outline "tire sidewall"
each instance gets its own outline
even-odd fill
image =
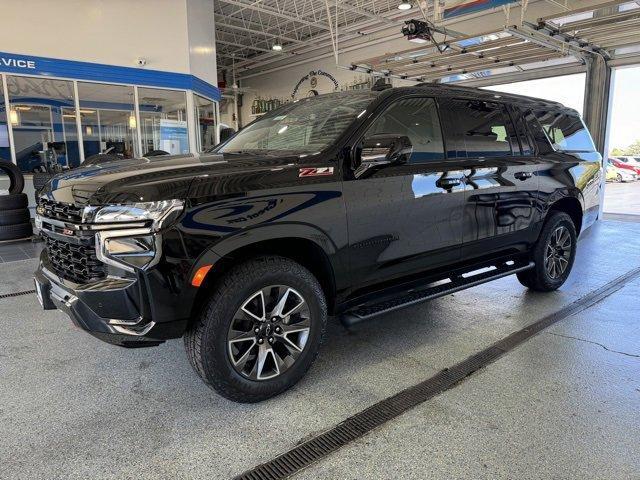
[[[9,194],[22,194],[24,187],[24,177],[18,166],[10,162],[4,160],[0,160],[0,170],[9,176],[10,181]]]
[[[297,268],[284,271],[272,271],[268,268],[260,268],[252,280],[240,286],[236,284],[230,288],[223,287],[220,295],[208,305],[209,318],[204,333],[201,346],[202,362],[205,375],[209,378],[223,378],[233,389],[246,392],[249,401],[251,396],[256,396],[260,400],[276,395],[296,383],[306,372],[317,355],[322,339],[326,323],[326,304],[320,286],[310,272],[295,263],[286,261]],[[228,330],[234,315],[244,302],[257,291],[269,285],[285,285],[293,288],[301,294],[309,307],[311,318],[311,329],[305,348],[294,364],[285,372],[273,379],[257,381],[246,378],[235,370],[229,358],[227,340]]]
[[[549,220],[549,222],[545,225],[543,235],[536,251],[536,260],[540,265],[540,272],[541,278],[546,286],[551,289],[556,289],[565,283],[572,270],[575,259],[577,248],[577,236],[574,224],[570,217],[564,213],[555,213]],[[564,226],[568,231],[570,235],[572,244],[570,257],[567,267],[561,276],[555,279],[550,276],[547,271],[544,264],[544,257],[553,232],[560,226]]]

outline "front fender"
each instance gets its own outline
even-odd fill
[[[248,246],[262,242],[283,239],[299,239],[311,241],[322,250],[328,259],[335,275],[345,271],[343,263],[340,259],[338,253],[339,249],[329,235],[316,226],[308,224],[292,222],[285,222],[276,224],[261,225],[243,230],[225,237],[211,246],[203,252],[192,266],[189,279],[202,267],[206,265],[214,265],[223,258],[233,254],[233,252]]]

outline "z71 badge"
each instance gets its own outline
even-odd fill
[[[334,167],[310,167],[306,168],[299,168],[299,177],[327,176],[333,175],[334,171]]]

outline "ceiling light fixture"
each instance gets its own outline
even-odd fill
[[[413,7],[412,3],[408,2],[402,2],[396,7],[400,10],[404,10],[402,11],[409,10]]]
[[[282,51],[283,48],[281,44],[277,44],[277,43],[272,46],[272,50],[277,51]]]

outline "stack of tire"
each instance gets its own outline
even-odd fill
[[[28,198],[26,194],[22,193],[24,186],[24,178],[17,166],[10,162],[0,160],[0,172],[8,175],[10,181],[9,194],[0,194],[0,241],[13,240],[31,237],[33,233],[28,206]]]

